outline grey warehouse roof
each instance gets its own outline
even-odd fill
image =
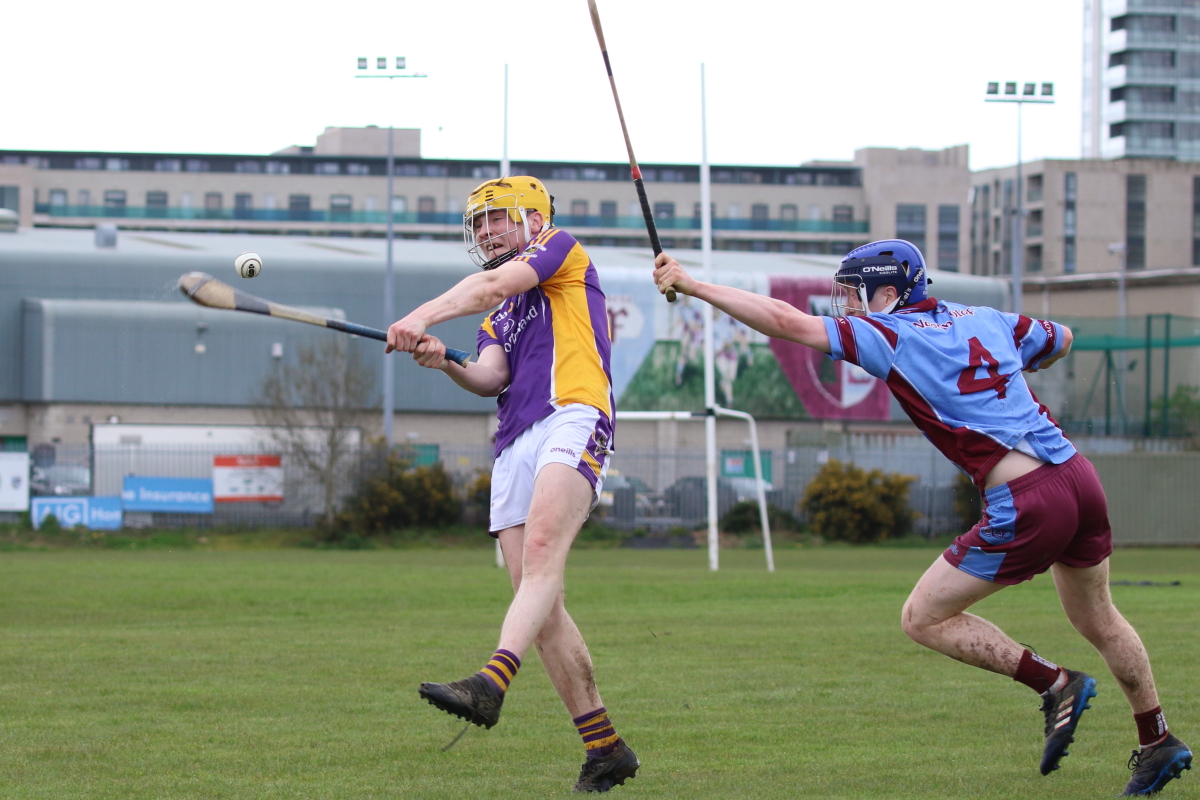
[[[278,342],[289,355],[302,343],[336,333],[253,315],[207,310],[186,302],[175,286],[183,272],[201,270],[233,283],[233,257],[252,250],[264,257],[264,273],[246,288],[287,305],[312,306],[373,327],[384,327],[381,291],[385,244],[382,240],[122,231],[116,249],[96,249],[90,230],[36,229],[0,235],[0,342],[0,402],[98,402],[196,405],[250,405],[272,361],[271,348]],[[442,292],[474,270],[460,243],[396,240],[396,309],[401,313]],[[398,411],[489,411],[495,402],[462,392],[447,381],[429,381],[408,358],[397,360],[396,398]],[[828,256],[717,251],[713,259],[717,273],[737,273],[830,277],[840,259]],[[935,295],[964,303],[1004,306],[1008,300],[1006,280],[934,272]],[[652,259],[647,249],[588,247],[601,274],[612,268],[645,269],[648,282]],[[462,319],[439,326],[438,335],[452,345],[473,351],[478,320]],[[360,340],[367,363],[379,368],[380,343]],[[694,250],[674,253],[688,268],[699,266],[700,254]]]

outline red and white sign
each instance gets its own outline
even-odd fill
[[[213,498],[215,502],[281,502],[283,498],[283,472],[281,455],[235,455],[231,456],[215,456],[213,466]]]

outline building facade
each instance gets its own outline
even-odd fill
[[[129,229],[357,236],[382,236],[386,225],[386,129],[329,128],[312,147],[291,146],[270,155],[163,154],[91,152],[0,151],[0,201],[21,208],[23,226],[90,227],[102,222]],[[714,244],[717,249],[840,255],[872,239],[901,235],[925,245],[934,268],[955,271],[966,256],[964,228],[969,177],[966,145],[939,151],[868,149],[858,151],[853,162],[814,162],[793,167],[713,165]],[[586,245],[648,246],[641,210],[626,164],[585,162],[517,162],[511,163],[512,174],[531,174],[545,181],[556,198],[557,223],[575,231]],[[396,132],[395,186],[391,206],[399,238],[456,239],[462,236],[462,202],[479,182],[500,176],[496,161],[420,158],[419,131],[400,130]],[[642,170],[664,247],[700,247],[699,167],[693,164],[643,164]]]
[[[1081,154],[1086,158],[1166,158],[1200,161],[1200,4],[1193,0],[1085,0],[1084,21],[1083,122]]]

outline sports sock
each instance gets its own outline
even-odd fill
[[[1026,648],[1022,654],[1014,680],[1022,683],[1040,694],[1061,689],[1066,682],[1066,673],[1059,666],[1036,655]]]
[[[503,695],[507,690],[521,663],[519,658],[511,652],[503,649],[498,649],[478,674],[488,678],[498,694]]]
[[[1142,749],[1156,745],[1166,738],[1168,731],[1167,723],[1160,706],[1156,706],[1153,710],[1133,715],[1137,726],[1139,742]]]
[[[608,755],[615,750],[618,737],[610,720],[605,706],[575,718],[573,721],[584,743],[587,759],[593,759]]]

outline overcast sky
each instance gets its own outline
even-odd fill
[[[473,0],[430,2],[360,0],[323,4],[211,0],[201,3],[61,0],[53,4],[7,3],[0,59],[0,149],[105,150],[264,154],[290,144],[311,144],[326,125],[421,127],[424,157],[500,158],[504,63],[510,64],[510,156],[514,159],[621,161],[624,147],[585,0],[553,0],[531,4]],[[785,165],[811,160],[847,160],[863,146],[939,148],[967,142],[973,169],[1012,164],[1016,156],[1016,107],[982,102],[987,80],[1055,81],[1058,103],[1025,108],[1024,159],[1079,156],[1082,4],[1081,0],[1010,0],[998,4],[957,0],[738,0],[599,0],[609,50],[638,160],[695,163],[700,155],[700,62],[707,63],[710,159],[715,163]],[[356,80],[354,65],[359,56],[402,55],[429,78],[403,81]]]

